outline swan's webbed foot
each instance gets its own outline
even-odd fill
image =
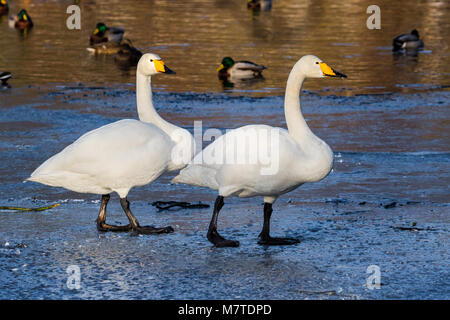
[[[130,224],[123,226],[110,225],[106,223],[106,210],[108,202],[109,202],[110,196],[109,194],[104,194],[106,195],[102,195],[101,205],[100,209],[99,214],[96,220],[97,228],[98,231],[103,232],[126,232],[131,230],[131,226]]]
[[[207,237],[210,242],[214,244],[215,247],[238,247],[239,245],[239,241],[229,240],[228,240],[224,238],[218,233],[216,229],[213,229],[208,231]]]
[[[97,221],[97,230],[101,232],[109,232],[107,231],[116,232],[126,232],[131,230],[131,228],[130,224],[122,226],[112,225],[106,224],[105,222],[101,221]]]
[[[132,231],[137,233],[140,234],[157,234],[172,233],[175,231],[174,230],[171,226],[163,227],[143,226],[138,226],[131,229]]]
[[[130,205],[129,201],[125,198],[121,198],[120,201],[121,205],[129,220],[131,227],[131,231],[132,231],[138,234],[163,234],[170,233],[174,232],[174,230],[171,226],[163,227],[145,226],[141,226],[130,210]]]
[[[219,213],[224,204],[224,196],[218,196],[215,202],[213,214],[208,230],[207,237],[209,241],[215,245],[215,247],[239,247],[239,242],[232,240],[228,240],[222,237],[217,231],[217,222]]]
[[[296,244],[300,242],[298,239],[292,238],[280,238],[268,236],[260,236],[260,241],[259,239],[258,244],[263,245],[292,245]]]

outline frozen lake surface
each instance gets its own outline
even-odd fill
[[[263,247],[256,244],[263,220],[262,199],[227,199],[219,219],[219,228],[224,236],[241,241],[240,248],[215,249],[205,238],[213,208],[158,212],[150,203],[158,200],[199,202],[212,205],[216,195],[213,191],[184,185],[168,186],[171,175],[164,176],[149,186],[133,189],[129,196],[135,214],[142,224],[172,225],[176,233],[157,236],[137,236],[129,234],[102,234],[97,232],[94,221],[98,213],[99,196],[75,193],[34,183],[21,183],[39,164],[87,131],[118,119],[136,116],[134,86],[122,85],[111,88],[76,84],[69,86],[33,86],[2,90],[0,106],[0,205],[32,207],[60,203],[59,207],[38,213],[0,212],[0,299],[229,299],[419,299],[448,299],[450,295],[449,274],[450,207],[448,193],[450,161],[448,118],[450,92],[446,89],[412,94],[390,93],[373,95],[337,96],[326,92],[306,91],[302,97],[302,109],[313,131],[330,145],[335,153],[334,171],[322,182],[304,185],[275,202],[272,223],[272,235],[297,237],[302,241],[296,246]],[[193,120],[203,120],[203,128],[231,128],[250,123],[264,123],[284,127],[283,96],[257,98],[214,94],[155,92],[154,101],[162,116],[177,124],[192,130]],[[75,264],[81,269],[81,290],[68,290],[66,268]],[[369,265],[380,266],[382,288],[370,290],[366,284]],[[109,223],[125,223],[126,219],[114,194],[109,206]]]

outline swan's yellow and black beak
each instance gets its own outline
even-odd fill
[[[330,67],[325,63],[324,62],[320,62],[319,65],[324,76],[332,77],[336,77],[347,78],[347,76],[346,75],[335,70]]]
[[[162,60],[154,60],[153,63],[154,61],[155,68],[157,72],[169,74],[176,74],[176,72],[167,67]]]
[[[216,69],[217,71],[218,72],[226,67],[222,64],[220,64],[220,66]]]

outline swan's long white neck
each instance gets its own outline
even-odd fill
[[[155,125],[166,133],[172,140],[175,144],[172,150],[172,156],[171,161],[168,166],[168,171],[178,170],[187,165],[194,155],[194,140],[191,134],[186,130],[176,126],[166,121],[158,114],[153,105],[152,99],[151,82],[151,76],[146,76],[137,71],[137,76],[136,89],[138,114],[140,121],[151,123]]]
[[[311,137],[315,137],[306,122],[301,111],[300,100],[300,94],[303,83],[306,78],[304,73],[302,70],[300,61],[293,68],[288,78],[285,96],[285,117],[289,133],[300,146],[304,147]]]
[[[155,125],[165,132],[170,136],[175,129],[178,129],[178,127],[166,121],[158,114],[153,105],[152,99],[151,80],[151,76],[142,75],[138,70],[135,77],[137,77],[136,84],[136,93],[138,116],[141,121],[151,123]]]

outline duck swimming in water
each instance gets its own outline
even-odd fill
[[[416,50],[420,49],[424,47],[424,44],[422,40],[420,40],[419,36],[419,32],[415,29],[413,30],[412,30],[410,34],[403,34],[399,35],[393,39],[393,51],[396,52],[403,50]]]
[[[136,66],[142,55],[141,51],[140,51],[134,47],[129,39],[124,39],[123,37],[125,30],[119,27],[108,27],[103,23],[101,22],[97,24],[90,38],[90,47],[87,48],[88,51],[95,54],[115,55],[115,62]]]
[[[266,67],[261,65],[256,64],[252,62],[246,61],[235,61],[230,57],[224,57],[220,65],[217,69],[219,79],[223,80],[244,79],[253,79],[262,77],[262,71],[266,69]]]
[[[9,11],[9,7],[7,2],[5,1],[7,0],[0,0],[0,16],[7,14]]]
[[[102,22],[98,22],[100,23],[97,23],[96,27],[90,37],[90,45],[107,42],[113,42],[118,44],[122,41],[124,33],[125,33],[125,29],[120,27],[108,27]]]
[[[9,22],[9,26],[18,29],[22,30],[26,30],[32,28],[34,24],[31,18],[25,9],[21,9],[19,13],[15,16],[10,17]]]
[[[12,76],[10,72],[1,72],[0,70],[0,77],[1,85],[3,86],[7,86],[7,82]]]

